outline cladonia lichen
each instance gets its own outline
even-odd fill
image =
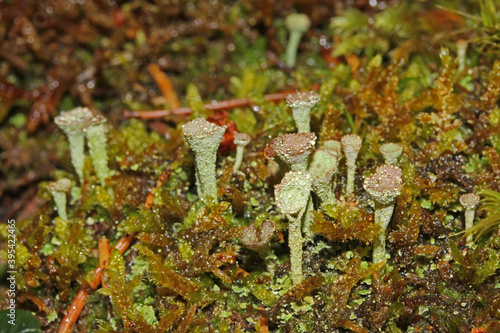
[[[478,194],[472,193],[468,193],[460,196],[459,200],[461,204],[465,210],[465,230],[468,230],[472,228],[475,215],[475,208],[479,202],[480,198]],[[473,238],[472,234],[467,236],[467,244],[472,246]]]
[[[264,220],[259,228],[254,224],[251,225],[244,229],[241,235],[241,239],[243,243],[246,247],[259,253],[262,259],[265,260],[267,269],[271,276],[274,276],[275,265],[275,261],[276,257],[273,252],[271,248],[269,243],[273,235],[275,230],[275,223],[269,220]]]
[[[341,150],[341,145],[340,141],[334,140],[325,140],[323,144],[324,149],[325,149],[331,153],[329,154],[331,154],[336,157],[335,161],[335,168],[332,181],[332,190],[334,193],[336,188],[337,182],[338,169],[339,161],[342,157]]]
[[[389,164],[393,165],[397,163],[397,160],[401,154],[402,150],[402,146],[398,144],[392,143],[385,143],[380,147],[380,151],[384,158],[385,162],[385,164]]]
[[[341,142],[342,148],[346,157],[347,171],[347,175],[346,196],[349,197],[354,193],[354,183],[356,168],[356,161],[362,142],[361,138],[356,135],[352,134],[350,135],[345,135],[341,138]]]
[[[226,126],[219,126],[209,122],[203,118],[197,118],[183,125],[182,130],[184,135],[195,155],[195,166],[196,180],[198,195],[205,202],[210,198],[217,201],[216,166],[217,151],[226,130]]]
[[[107,143],[106,136],[106,129],[105,124],[107,121],[105,117],[98,115],[88,121],[84,129],[87,138],[87,142],[97,178],[102,186],[104,186],[106,178],[110,175],[108,164]]]
[[[250,136],[248,134],[244,133],[236,133],[234,136],[234,142],[236,146],[236,153],[235,162],[233,168],[233,173],[236,173],[239,169],[241,165],[245,146],[249,144],[250,140]]]
[[[303,279],[302,270],[302,247],[303,241],[301,227],[301,221],[309,199],[312,186],[312,177],[308,172],[300,171],[291,171],[286,173],[280,184],[275,186],[275,195],[276,205],[287,218],[289,222],[289,241],[290,251],[291,273],[292,283],[297,284]]]
[[[314,105],[320,100],[320,95],[313,91],[309,91],[305,92],[299,92],[293,93],[288,95],[286,99],[287,105],[291,108],[298,132],[301,133],[306,132],[310,132],[311,128],[310,127],[311,110]]]
[[[321,202],[321,205],[335,205],[335,196],[333,191],[332,182],[333,176],[336,172],[337,164],[337,157],[336,153],[323,148],[324,149],[318,149],[314,154],[310,166],[308,170],[313,179],[312,186],[313,192],[317,195]]]
[[[401,193],[402,185],[402,173],[401,168],[386,164],[378,167],[377,168],[375,173],[364,180],[364,189],[368,192],[375,202],[375,223],[381,227],[381,230],[374,241],[373,248],[373,262],[377,263],[387,259],[388,256],[385,251],[386,237],[386,230],[392,216],[394,208],[394,199]]]
[[[92,112],[87,108],[79,107],[70,111],[64,112],[55,118],[54,120],[57,126],[63,130],[68,139],[70,150],[71,160],[76,173],[81,183],[82,183],[84,178],[83,173],[85,156],[84,151],[84,142],[85,138],[83,130],[87,123],[93,116]]]
[[[68,178],[63,178],[49,184],[47,188],[52,195],[60,218],[65,221],[68,221],[66,206],[67,202],[67,198],[66,196],[69,191],[71,187],[71,182]]]
[[[290,32],[290,34],[286,51],[286,62],[287,66],[291,67],[295,66],[296,60],[296,56],[300,41],[302,36],[309,28],[311,24],[310,20],[307,15],[303,14],[291,14],[286,17],[285,23],[287,27]]]
[[[309,132],[307,133],[302,133],[286,134],[274,139],[267,145],[264,153],[267,159],[273,159],[278,156],[281,168],[287,168],[281,171],[293,170],[294,171],[306,171],[309,163],[309,157],[316,141],[316,134]]]

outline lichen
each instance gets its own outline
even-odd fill
[[[225,132],[227,126],[218,126],[209,122],[203,118],[197,118],[183,126],[183,132],[195,154],[196,164],[196,181],[198,189],[198,195],[204,200],[217,200],[217,191],[215,166],[217,154],[217,150]]]
[[[45,24],[37,3],[21,2],[9,2],[2,14],[0,29],[10,32],[2,45],[2,76],[0,80],[0,192],[2,217],[16,222],[16,307],[32,312],[44,331],[51,331],[230,332],[375,331],[400,332],[436,331],[443,332],[498,331],[500,314],[499,271],[500,110],[498,106],[500,75],[497,10],[493,1],[445,3],[446,9],[424,1],[379,2],[377,6],[311,0],[308,6],[272,10],[268,2],[244,1],[231,4],[206,0],[169,6],[137,0],[134,4],[119,1],[105,8],[88,1],[60,6],[55,5]],[[72,143],[64,128],[52,125],[79,105],[87,105],[82,129],[102,115],[108,120],[98,141],[88,137],[88,155],[83,138]],[[301,9],[312,21],[302,39],[293,68],[284,63],[288,36],[285,16]],[[473,226],[464,231],[464,215],[470,216],[459,197],[470,192],[480,195]],[[211,153],[201,163],[195,146],[202,141],[188,119],[215,135],[199,150]],[[9,260],[9,228],[0,224],[0,258]],[[51,195],[49,181],[70,180],[69,192]],[[107,251],[96,244],[104,238],[124,253],[113,251],[105,269]],[[377,172],[382,162],[400,168],[394,183],[390,172]],[[248,133],[253,140],[240,155],[239,133]],[[83,293],[86,297],[81,314],[75,314],[72,302]],[[355,148],[339,143],[357,134]],[[65,330],[63,314],[77,320]],[[210,181],[202,180],[202,168],[210,169]]]

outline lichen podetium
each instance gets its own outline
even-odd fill
[[[183,125],[182,130],[184,135],[195,155],[195,162],[196,180],[199,196],[202,200],[207,201],[211,199],[217,201],[216,165],[217,151],[227,126],[219,126],[209,122],[203,118],[197,118]]]
[[[373,248],[373,262],[378,263],[387,259],[387,254],[385,249],[386,239],[386,230],[392,216],[394,209],[394,199],[401,193],[402,183],[402,173],[401,168],[386,164],[378,167],[377,168],[375,173],[365,179],[363,184],[365,189],[375,201],[375,223],[381,227],[381,231],[380,232],[374,241]]]
[[[70,111],[64,112],[53,120],[62,129],[68,138],[72,163],[75,169],[75,171],[81,183],[83,182],[84,175],[83,174],[85,154],[84,153],[84,146],[85,138],[83,129],[84,129],[88,122],[93,116],[92,112],[87,108],[79,107]]]
[[[275,186],[275,196],[276,204],[289,221],[289,243],[290,249],[291,277],[294,284],[300,283],[303,279],[302,268],[302,246],[303,240],[301,227],[302,217],[306,209],[312,187],[312,178],[309,173],[302,171],[288,171],[285,175],[280,184]]]
[[[106,136],[106,130],[105,123],[108,121],[105,117],[98,115],[89,120],[84,129],[86,134],[87,142],[94,167],[95,172],[99,181],[102,186],[105,186],[105,180],[110,175],[110,171],[108,167],[107,141]]]

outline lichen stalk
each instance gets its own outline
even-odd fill
[[[356,169],[356,165],[355,160],[347,160],[347,178],[346,191],[346,195],[347,197],[351,197],[353,195],[354,191],[354,184]]]
[[[65,134],[68,140],[70,150],[71,162],[80,181],[81,184],[84,179],[84,172],[83,174],[85,156],[84,152],[85,146],[85,137],[83,129],[87,123],[93,116],[92,112],[87,108],[78,107],[70,111],[64,112],[55,118],[54,120],[56,124]]]
[[[195,170],[198,195],[202,200],[206,202],[211,199],[217,201],[216,165],[217,153],[218,148],[222,139],[227,126],[219,126],[209,122],[203,118],[197,118],[183,125],[182,131],[195,155]]]
[[[333,176],[336,172],[337,156],[335,152],[331,152],[323,148],[317,150],[314,154],[310,166],[308,170],[313,179],[312,185],[312,189],[320,199],[322,207],[326,205],[334,205],[336,200],[333,190],[332,181]],[[315,234],[311,231],[312,221],[312,213],[314,206],[311,198],[310,198],[307,205],[303,223],[303,232],[306,239],[311,240]]]
[[[394,209],[394,204],[384,205],[377,203],[375,205],[375,211],[374,218],[375,224],[380,226],[382,231],[378,234],[374,240],[373,245],[373,262],[377,263],[382,261],[388,259],[385,248],[386,244],[386,231],[391,219]]]
[[[402,173],[401,168],[386,164],[378,167],[373,175],[366,178],[363,185],[365,189],[375,202],[375,212],[374,217],[376,225],[380,226],[380,231],[373,243],[373,262],[378,263],[388,258],[385,249],[385,244],[386,230],[390,222],[393,212],[395,198],[401,193],[402,185]]]
[[[332,192],[335,193],[337,182],[338,169],[339,161],[340,160],[342,156],[341,151],[341,145],[340,141],[334,140],[326,140],[323,144],[324,147],[329,153],[335,157],[335,163],[333,175],[332,180]]]
[[[285,54],[286,58],[286,62],[287,66],[292,67],[294,67],[296,63],[297,52],[300,42],[303,33],[302,33],[295,31],[291,31],[290,34]]]
[[[286,99],[287,105],[292,109],[292,113],[297,127],[298,133],[304,133],[312,131],[310,127],[311,111],[312,107],[320,100],[320,95],[313,91],[309,91],[307,92],[298,92],[288,95]]]
[[[302,232],[306,241],[307,242],[312,240],[314,236],[314,234],[311,229],[313,223],[312,214],[312,213],[314,209],[314,205],[312,199],[312,197],[309,197],[302,219]]]
[[[336,153],[327,150],[323,148],[324,149],[318,149],[314,154],[308,171],[312,175],[313,179],[312,187],[313,191],[317,195],[321,202],[321,205],[334,205],[336,200],[333,190],[332,183],[333,176],[336,172],[337,162]]]
[[[59,216],[63,221],[68,221],[66,205],[67,207],[67,198],[66,196],[71,187],[71,183],[69,179],[63,178],[59,180],[48,185],[47,188],[53,197],[56,208],[58,212]]]
[[[346,157],[347,173],[346,196],[349,197],[353,195],[354,191],[354,184],[356,169],[356,161],[362,142],[360,137],[356,135],[350,134],[352,135],[346,135],[341,138],[341,142],[342,148]]]
[[[110,176],[110,171],[108,167],[107,143],[105,122],[107,121],[105,117],[99,115],[90,120],[85,129],[89,150],[96,175],[101,185],[104,186],[106,178]]]
[[[303,240],[301,228],[301,221],[309,199],[312,183],[312,178],[309,173],[300,171],[291,171],[286,173],[280,184],[275,186],[275,194],[276,204],[289,221],[289,243],[290,249],[291,277],[293,284],[297,284],[301,282],[303,278],[302,269],[302,256],[303,252],[302,248]]]
[[[84,177],[83,173],[84,167],[85,155],[84,151],[85,141],[84,132],[79,133],[73,132],[72,134],[68,134],[68,141],[69,143],[71,160],[76,173],[81,183],[83,183]]]
[[[465,212],[465,226],[466,230],[467,230],[473,227],[473,222],[475,215],[475,209],[471,208],[473,209],[466,209]]]
[[[292,283],[296,284],[300,283],[303,279],[302,265],[303,249],[302,250],[303,240],[301,228],[301,219],[304,211],[299,212],[301,213],[294,216],[290,214],[285,214],[289,222],[289,233],[290,260],[291,266],[291,275]]]
[[[475,215],[475,206],[479,203],[480,197],[476,194],[472,193],[468,193],[461,196],[459,200],[465,211],[464,215],[465,219],[465,230],[468,230],[472,228]],[[473,238],[472,234],[467,236],[466,242],[468,246],[471,246],[473,242]]]

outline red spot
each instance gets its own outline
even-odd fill
[[[122,10],[119,8],[115,10],[113,14],[113,20],[114,24],[116,27],[120,27],[124,25],[126,23],[126,19],[124,15]]]
[[[233,120],[230,120],[227,112],[223,111],[218,111],[206,120],[220,126],[225,125],[228,127],[227,128],[221,143],[219,147],[219,153],[223,154],[227,154],[236,147],[234,143],[234,135],[237,131],[236,129],[236,125]]]

